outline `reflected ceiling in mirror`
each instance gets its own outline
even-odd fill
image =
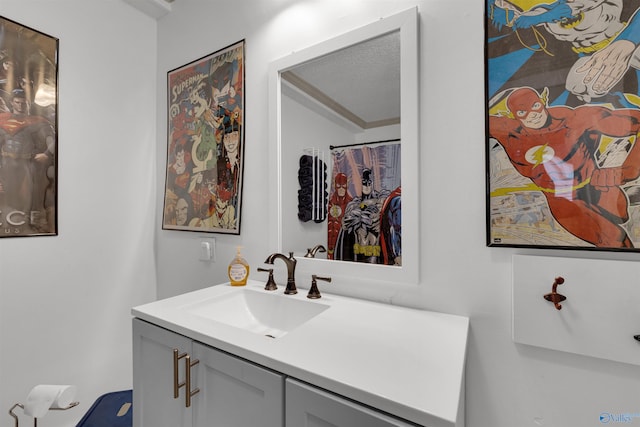
[[[284,94],[293,98],[318,112],[316,107],[320,106],[329,110],[362,129],[381,127],[400,123],[401,110],[400,105],[400,31],[395,31],[335,52],[300,65],[281,74],[282,79],[294,90],[283,89]],[[316,103],[306,102],[304,96]],[[302,92],[297,97],[295,90]]]

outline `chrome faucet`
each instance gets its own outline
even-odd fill
[[[280,253],[274,253],[268,256],[264,263],[273,265],[275,259],[282,259],[285,263],[287,267],[287,271],[288,275],[286,288],[284,294],[296,294],[297,292],[295,280],[295,270],[297,261],[293,255],[293,252],[289,252],[289,258]]]

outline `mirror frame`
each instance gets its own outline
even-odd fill
[[[402,169],[401,174],[402,196],[402,227],[405,232],[402,239],[402,266],[393,266],[322,259],[306,258],[301,254],[295,254],[297,261],[297,282],[304,287],[310,282],[312,274],[330,276],[335,284],[361,283],[365,284],[380,283],[414,285],[419,283],[420,260],[419,197],[419,84],[418,15],[416,7],[379,20],[370,24],[284,57],[271,63],[269,67],[269,166],[270,201],[269,208],[269,246],[272,251],[288,254],[289,250],[282,247],[282,232],[285,226],[282,221],[283,203],[281,167],[283,150],[281,138],[281,73],[311,60],[391,32],[400,31],[401,49],[400,57],[401,65],[401,117],[400,128]]]

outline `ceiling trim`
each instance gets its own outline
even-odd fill
[[[353,123],[362,129],[369,129],[386,126],[394,125],[400,123],[400,117],[386,119],[368,122],[363,119],[316,87],[297,75],[291,71],[286,71],[281,73],[281,77],[290,84],[335,113],[347,120]]]
[[[175,0],[121,0],[148,15],[154,19],[158,19],[171,12],[172,8],[171,3]]]

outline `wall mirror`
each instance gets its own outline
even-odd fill
[[[269,71],[270,169],[270,247],[277,252],[294,252],[298,263],[298,281],[304,285],[308,274],[331,276],[334,281],[348,281],[417,284],[419,271],[419,225],[418,20],[417,9],[413,8],[379,20],[363,27],[292,54],[271,63]],[[363,245],[344,244],[329,219],[336,212],[330,198],[337,182],[336,173],[342,167],[350,169],[338,184],[349,189],[350,198],[362,202],[373,191],[382,200],[390,200],[401,190],[401,198],[395,198],[400,220],[394,238],[401,249],[399,256],[377,253],[357,252]],[[303,193],[303,168],[310,167],[312,209],[302,210],[308,199]],[[305,257],[309,249],[321,244],[330,252],[317,251],[315,258]],[[345,247],[356,247],[356,254],[344,251]],[[377,207],[381,214],[386,207],[380,202]]]

